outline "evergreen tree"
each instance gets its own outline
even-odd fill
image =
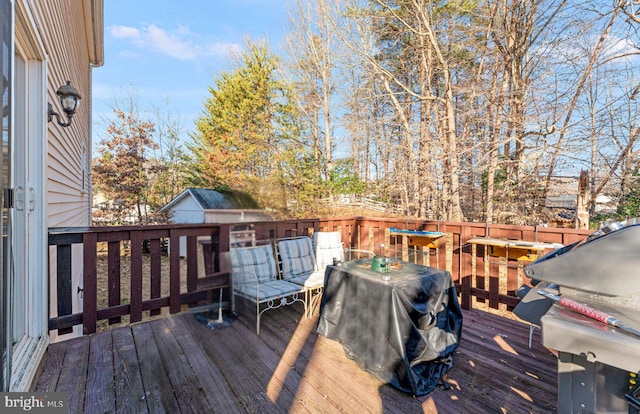
[[[270,52],[267,43],[249,45],[248,50],[241,56],[239,65],[235,70],[223,73],[210,90],[211,96],[206,100],[204,113],[196,120],[196,128],[190,148],[193,158],[193,166],[188,181],[191,186],[245,191],[250,193],[262,204],[277,208],[285,208],[286,182],[297,160],[304,158],[304,150],[297,142],[298,133],[295,107],[290,89],[286,83],[277,77],[278,61]]]

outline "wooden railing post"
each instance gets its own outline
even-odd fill
[[[142,257],[143,238],[141,232],[133,229],[130,234],[131,246],[131,252],[130,263],[131,267],[130,288],[130,322],[132,323],[137,322],[142,320],[142,274],[143,270]]]
[[[185,260],[186,260],[187,284],[187,292],[192,292],[197,290],[197,280],[198,276],[197,265],[197,255],[198,249],[197,240],[197,236],[187,235],[186,238],[186,248],[187,248]]]
[[[468,248],[467,241],[471,238],[470,227],[463,227],[460,236],[460,256],[461,260],[460,271],[458,278],[460,280],[461,292],[461,307],[466,310],[470,310],[472,306],[472,298],[471,294],[472,280],[472,264],[470,255],[464,250]]]
[[[83,234],[83,310],[82,314],[83,332],[84,335],[95,333],[97,326],[97,233],[89,232]]]
[[[180,312],[180,237],[178,231],[173,228],[170,232],[170,270],[169,303],[170,313],[174,314]]]
[[[119,241],[108,241],[108,248],[108,307],[120,305],[121,301],[121,250]],[[109,324],[120,323],[121,321],[121,317],[109,318]]]
[[[150,275],[150,299],[155,299],[161,297],[161,282],[162,272],[161,253],[161,242],[160,237],[156,239],[152,239],[150,245],[151,252]],[[150,316],[160,315],[161,309],[150,309]]]
[[[57,285],[57,312],[58,316],[70,315],[72,312],[72,271],[71,267],[72,259],[72,250],[70,244],[57,245],[57,261],[56,265]],[[58,330],[60,335],[72,332],[72,328],[64,328]]]

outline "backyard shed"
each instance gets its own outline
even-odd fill
[[[236,192],[222,192],[211,189],[195,188],[190,188],[185,190],[159,210],[168,214],[172,222],[178,224],[209,223],[236,223],[273,220],[266,212],[260,209],[256,201],[248,195]],[[186,249],[186,240],[182,239],[180,253],[184,256]],[[246,230],[240,226],[239,230],[246,235]]]

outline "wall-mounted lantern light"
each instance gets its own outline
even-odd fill
[[[68,120],[67,122],[61,122],[59,114],[53,110],[52,104],[48,103],[48,120],[50,123],[55,115],[58,125],[65,127],[71,125],[71,119],[75,112],[78,104],[81,97],[78,91],[74,87],[70,85],[70,81],[67,81],[66,85],[61,86],[56,93],[59,97],[63,109],[67,116]]]

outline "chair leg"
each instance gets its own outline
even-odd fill
[[[311,290],[307,288],[306,287],[304,291],[305,295],[304,302],[304,307],[305,311],[304,312],[305,316],[307,319],[310,317],[309,313],[310,295]]]
[[[256,333],[259,337],[260,329],[260,307],[259,303],[260,302],[256,303]]]
[[[314,290],[315,294],[311,296],[311,302],[309,315],[310,319],[313,315],[314,310],[317,305],[318,307],[321,300],[322,294],[322,288],[319,288]]]

